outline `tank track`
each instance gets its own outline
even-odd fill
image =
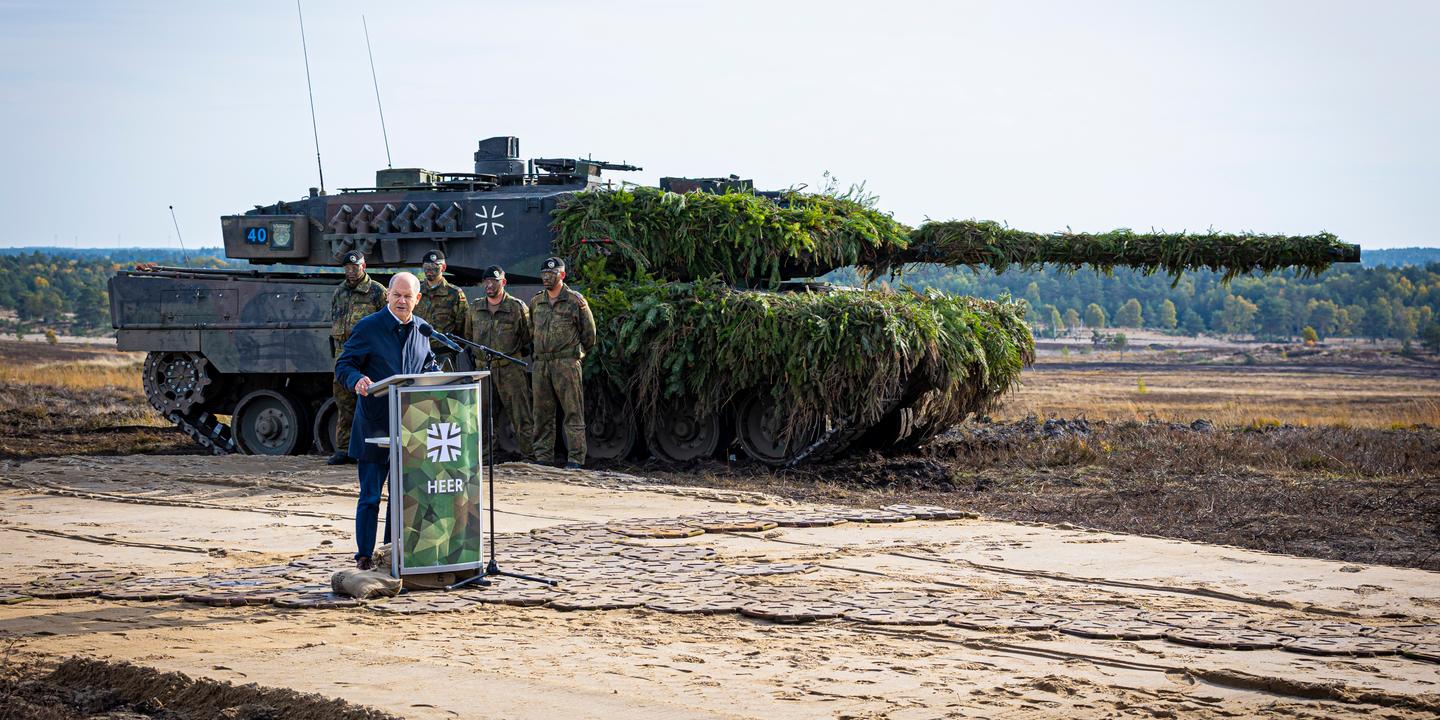
[[[791,468],[807,461],[824,461],[833,460],[859,448],[857,442],[878,423],[863,424],[854,422],[851,418],[842,418],[832,422],[829,429],[808,446],[784,463],[783,467]],[[896,410],[902,402],[902,396],[897,396],[886,399],[881,418]]]
[[[204,411],[195,411],[184,415],[178,411],[172,411],[165,416],[178,428],[198,444],[214,455],[235,454],[238,450],[233,440],[229,426],[222,423],[213,415]]]
[[[212,400],[218,388],[209,362],[200,354],[152,352],[146,358],[143,379],[147,401],[163,416],[203,448],[215,455],[224,455],[238,452],[229,427],[205,409],[208,400]]]

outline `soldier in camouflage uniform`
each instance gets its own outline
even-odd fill
[[[351,250],[344,258],[345,281],[338,286],[332,295],[331,316],[332,321],[331,336],[332,359],[338,357],[355,324],[361,319],[385,307],[386,293],[384,286],[368,277],[364,254]],[[345,387],[332,378],[332,391],[336,406],[337,420],[335,452],[326,463],[333,465],[355,462],[347,454],[356,402],[356,396],[353,389]]]
[[[586,455],[583,382],[581,374],[581,357],[596,343],[596,327],[591,310],[582,295],[564,286],[565,268],[563,260],[552,256],[543,263],[540,274],[544,288],[529,301],[534,352],[531,368],[532,374],[534,439],[533,448],[537,462],[552,463],[555,435],[555,414],[557,405],[563,410],[568,469],[578,469],[583,465]]]
[[[424,255],[422,267],[425,280],[414,314],[429,322],[435,330],[448,335],[465,336],[467,313],[467,300],[463,289],[448,283],[444,276],[446,261],[444,253],[439,250],[431,250]],[[438,356],[443,353],[448,355],[451,351],[437,340],[431,338],[431,348]]]
[[[473,342],[523,360],[531,354],[531,330],[529,310],[525,303],[505,290],[506,280],[503,268],[491,265],[483,272],[484,297],[471,303],[466,325],[468,338]],[[512,424],[520,450],[526,460],[535,460],[533,451],[532,398],[529,376],[525,369],[502,358],[493,358],[494,386]],[[476,366],[482,364],[477,356]]]

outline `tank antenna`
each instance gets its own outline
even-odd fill
[[[383,107],[381,103],[381,97],[378,88],[378,80],[376,74],[370,40],[368,34],[368,24],[364,15],[362,13],[362,24],[365,36],[372,75],[372,81],[374,85],[383,138],[387,156],[387,169],[393,167],[386,128],[383,113]]]
[[[182,257],[186,266],[190,264],[188,257],[188,254],[183,244],[183,237],[178,226],[178,222],[174,212],[173,205],[169,205],[169,210],[172,217],[172,224],[174,225],[182,253]]]
[[[304,58],[312,121],[312,128],[316,149],[317,167],[319,175],[320,192],[324,193],[323,166],[321,162],[320,148],[318,140],[318,123],[316,122],[315,107],[313,96],[313,85],[311,81],[308,60],[308,52],[303,25],[303,13],[300,0],[297,0],[297,13],[299,17],[300,28],[302,39],[302,51]]]

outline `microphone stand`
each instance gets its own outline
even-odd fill
[[[496,439],[494,423],[495,376],[493,372],[493,360],[498,357],[525,368],[529,372],[529,363],[481,344],[457,336],[440,334],[443,338],[465,344],[484,353],[486,358],[485,367],[488,374],[486,417],[490,441],[486,446],[487,470],[489,476],[490,558],[485,571],[445,588],[451,590],[473,583],[489,585],[480,578],[498,575],[553,586],[559,585],[557,580],[505,571],[499,567],[496,557],[494,450]]]

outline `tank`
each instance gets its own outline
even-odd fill
[[[525,300],[539,287],[538,267],[551,254],[567,258],[570,282],[592,302],[601,340],[584,361],[589,457],[609,460],[644,453],[679,462],[736,452],[778,467],[834,457],[858,448],[912,447],[998,402],[1035,353],[1022,304],[876,286],[846,287],[818,279],[837,268],[855,266],[872,282],[916,263],[982,266],[1136,267],[1175,274],[1202,266],[1236,273],[1296,266],[1308,273],[1359,259],[1359,249],[1327,234],[1300,237],[1220,234],[1035,234],[970,219],[905,226],[857,196],[757,190],[742,178],[662,178],[659,187],[612,186],[602,172],[640,170],[633,165],[576,158],[521,159],[517,137],[481,140],[471,173],[444,173],[415,168],[378,170],[375,184],[262,205],[220,219],[225,255],[252,264],[245,271],[147,267],[118,273],[110,282],[111,311],[120,349],[145,351],[144,384],[148,400],[160,413],[213,453],[294,454],[333,450],[335,414],[331,396],[330,297],[342,278],[334,271],[348,251],[364,252],[371,275],[384,282],[386,271],[419,268],[424,253],[437,248],[446,254],[449,279],[475,297],[480,270],[492,264],[506,267],[512,293]],[[504,412],[496,412],[498,445],[513,452],[515,444]]]

